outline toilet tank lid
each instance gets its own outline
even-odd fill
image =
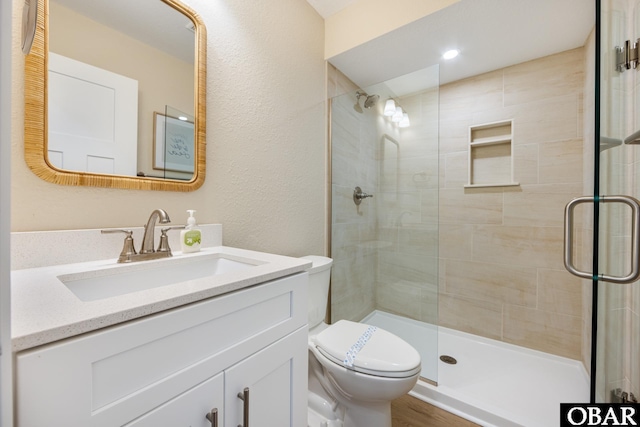
[[[333,260],[330,258],[322,256],[311,255],[307,256],[304,256],[300,258],[312,261],[312,266],[307,271],[310,273],[314,273],[329,269],[331,267]]]

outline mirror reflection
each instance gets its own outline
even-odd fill
[[[195,26],[187,16],[160,0],[138,0],[134,2],[123,0],[51,0],[49,4],[48,133],[47,157],[50,164],[62,170],[133,176],[157,177],[192,180],[194,169],[194,90]]]

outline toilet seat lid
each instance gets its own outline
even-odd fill
[[[367,374],[386,377],[410,377],[421,371],[421,358],[416,349],[400,338],[382,329],[365,324],[344,320],[340,320],[315,336],[315,345],[322,354],[330,360],[349,369]]]

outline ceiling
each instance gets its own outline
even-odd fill
[[[595,18],[594,3],[590,0],[462,0],[457,3],[331,58],[330,62],[362,88],[383,82],[439,63],[439,83],[442,84],[545,56],[582,46],[594,26]],[[111,0],[105,1],[55,0],[99,21],[105,20],[149,44],[172,50],[175,55],[183,55],[185,60],[193,60],[193,33],[184,28],[189,20],[158,0]],[[324,18],[330,16],[359,0],[307,0]],[[441,60],[442,52],[453,48],[460,49],[460,56],[450,61]],[[419,78],[403,90],[418,90],[426,84]],[[354,31],[367,22],[354,22]],[[140,24],[152,22],[151,28]]]
[[[334,14],[338,12],[351,4],[356,3],[357,0],[307,0],[316,11],[325,19]]]
[[[328,60],[362,88],[438,64],[440,85],[449,82],[583,46],[595,23],[595,2],[588,0],[462,0],[457,3],[331,58]],[[322,15],[326,17],[353,2],[353,0],[307,0]],[[460,55],[453,60],[445,61],[440,57],[445,51],[453,48],[460,49]],[[420,82],[414,82],[413,89],[419,90]],[[354,23],[352,31],[357,31],[359,23]],[[323,7],[315,6],[323,2]]]

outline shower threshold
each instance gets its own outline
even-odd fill
[[[575,360],[557,356],[414,320],[376,310],[366,317],[363,322],[388,330],[411,344],[420,352],[423,362],[422,378],[410,393],[415,397],[483,426],[510,427],[558,427],[560,403],[572,403],[589,402],[589,377],[582,363]],[[440,355],[447,355],[456,359],[457,364],[448,364],[439,360]]]

